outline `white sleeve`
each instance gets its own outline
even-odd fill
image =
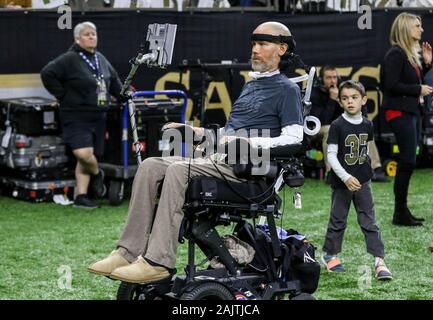
[[[300,144],[303,139],[303,132],[304,126],[295,124],[297,125],[289,125],[282,128],[280,136],[271,138],[269,136],[268,138],[260,137],[250,138],[250,142],[253,147],[256,148],[268,149],[280,146],[295,144]]]
[[[338,160],[337,156],[338,150],[338,145],[336,144],[329,144],[328,147],[327,151],[327,155],[328,161],[332,169],[337,176],[345,183],[351,176],[341,165]]]

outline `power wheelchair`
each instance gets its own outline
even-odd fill
[[[183,276],[173,276],[161,281],[139,285],[122,282],[118,290],[117,298],[122,300],[141,299],[147,300],[164,299],[207,300],[258,299],[278,299],[288,294],[290,298],[312,299],[311,295],[317,288],[320,272],[320,267],[314,259],[314,247],[303,240],[297,242],[281,241],[274,220],[280,216],[281,200],[278,193],[284,184],[293,187],[301,186],[304,181],[301,164],[297,156],[304,151],[301,145],[272,150],[267,175],[251,177],[252,169],[249,164],[235,165],[233,170],[248,181],[244,183],[236,183],[208,177],[195,177],[191,179],[187,190],[183,221],[179,236],[179,241],[188,240],[188,263]],[[176,30],[176,25],[162,25],[154,24],[149,26],[146,40],[150,42],[151,53],[143,55],[142,51],[132,62],[132,68],[121,90],[121,95],[128,104],[137,158],[140,163],[140,146],[135,125],[133,101],[128,89],[139,65],[145,63],[150,65],[163,66],[170,64],[172,55]],[[260,268],[251,264],[244,266],[238,264],[225,246],[215,227],[219,225],[227,225],[236,222],[235,232],[252,245],[256,253],[254,257]],[[281,68],[296,64],[308,71],[307,75],[289,79],[296,83],[308,80],[303,101],[304,105],[304,119],[312,105],[309,101],[315,70],[306,66],[297,54],[292,53],[296,44],[290,36],[289,50],[282,58]],[[198,271],[195,260],[195,246],[200,248],[209,260],[218,256],[224,267]],[[309,272],[301,272],[292,263],[297,255],[298,259],[309,258]],[[265,216],[268,223],[266,233],[255,226],[255,218]],[[245,219],[252,219],[254,224],[253,228]],[[309,282],[310,274],[313,279]]]
[[[246,182],[240,183],[205,176],[191,177],[188,187],[184,207],[184,217],[179,234],[179,242],[188,241],[188,260],[184,275],[175,275],[157,282],[142,284],[120,283],[117,294],[117,300],[152,300],[169,299],[192,300],[267,300],[288,298],[292,299],[313,300],[312,293],[317,289],[321,268],[314,258],[314,247],[306,241],[298,241],[297,246],[280,239],[275,220],[281,217],[280,209],[282,201],[278,194],[285,184],[291,187],[300,187],[304,182],[301,160],[297,157],[304,151],[302,144],[272,149],[266,175],[252,175],[252,163],[234,165],[234,172],[239,177],[246,178]],[[254,248],[255,254],[253,262],[246,265],[239,265],[225,246],[215,227],[221,225],[229,225],[235,223],[234,234]],[[208,260],[218,257],[222,264],[223,268],[198,269],[196,262],[196,245],[200,248]],[[297,264],[307,266],[307,272],[297,269],[293,259],[300,252],[310,257],[310,261],[302,261],[302,255]],[[256,226],[256,218],[265,217],[267,221],[266,233]],[[247,218],[253,220],[253,225],[247,222]]]

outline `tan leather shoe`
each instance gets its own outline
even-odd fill
[[[113,250],[110,255],[104,259],[96,262],[92,264],[88,267],[88,271],[99,275],[109,276],[112,272],[114,270],[117,268],[129,265],[130,263],[120,254],[118,250]]]
[[[144,259],[140,256],[137,260],[130,265],[118,268],[111,273],[110,278],[130,283],[144,283],[156,281],[169,277],[170,275],[169,271],[163,267],[152,266]]]

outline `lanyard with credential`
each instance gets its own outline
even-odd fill
[[[96,72],[95,78],[99,78],[99,74],[100,70],[99,65],[99,60],[97,55],[95,52],[95,62],[96,66],[82,53],[84,52],[79,52],[79,54],[84,61],[89,65],[92,70]]]
[[[97,98],[97,102],[98,106],[105,106],[107,99],[107,92],[106,85],[104,79],[104,77],[102,73],[100,73],[100,68],[98,56],[99,55],[95,54],[95,65],[81,52],[79,52],[79,54],[83,60],[87,63],[92,70],[96,72],[96,74],[94,74],[96,80],[97,86],[97,92],[96,90]]]

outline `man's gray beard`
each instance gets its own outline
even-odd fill
[[[275,63],[274,59],[277,60],[278,56],[279,55],[277,55],[273,57],[271,62],[267,63],[264,62],[260,63],[254,63],[253,59],[252,62],[252,70],[258,72],[263,73],[268,71],[271,70],[274,61]]]
[[[268,64],[262,63],[254,63],[253,61],[252,66],[253,71],[259,72],[262,73],[268,70],[269,70],[269,68]]]

